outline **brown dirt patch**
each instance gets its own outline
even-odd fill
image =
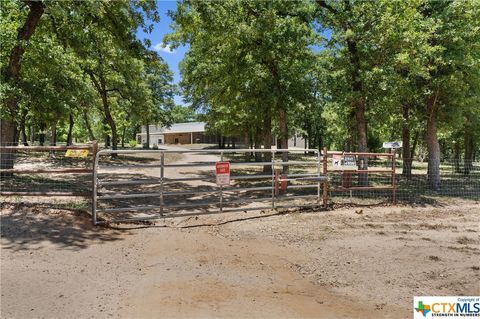
[[[80,318],[141,317],[315,317],[342,318],[396,318],[411,317],[413,295],[480,295],[478,266],[480,262],[479,228],[480,206],[473,201],[442,207],[363,207],[363,214],[356,214],[354,208],[315,212],[292,212],[284,214],[253,213],[236,213],[161,221],[153,225],[119,225],[115,228],[93,227],[87,214],[81,209],[69,208],[71,204],[50,205],[32,202],[1,203],[2,232],[1,279],[2,318],[53,318],[76,317]]]

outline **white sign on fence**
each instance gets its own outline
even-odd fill
[[[341,167],[342,163],[342,156],[340,155],[333,155],[332,158],[332,165],[334,169],[337,168]]]
[[[226,186],[230,185],[230,163],[228,162],[217,162],[216,165],[216,182],[218,186]]]
[[[332,158],[332,166],[334,170],[355,170],[357,169],[356,160],[356,156],[354,155],[333,155]]]
[[[403,142],[401,141],[395,141],[391,142],[384,142],[383,144],[383,148],[387,148],[394,149],[401,148],[403,146]]]

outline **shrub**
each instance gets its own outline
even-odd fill
[[[137,142],[134,140],[130,140],[128,143],[129,147],[131,148],[135,148],[137,146]]]

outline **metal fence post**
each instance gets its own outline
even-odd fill
[[[320,152],[318,149],[317,154],[317,173],[318,181],[317,198],[317,204],[320,205],[320,190],[321,186],[320,177],[321,169],[320,171],[321,160],[320,156]]]
[[[220,185],[220,211],[222,214],[223,210],[223,185]],[[221,153],[221,159],[220,159],[223,163],[224,158],[224,154],[222,150]]]
[[[160,178],[160,215],[163,215],[164,201],[164,159],[164,152],[161,152],[161,159]]]
[[[98,150],[98,145],[97,141],[93,141],[92,144],[92,158],[93,162],[92,167],[93,172],[92,173],[92,221],[93,225],[97,225],[97,180],[98,160],[98,156],[97,152]]]
[[[393,149],[392,158],[391,157],[392,165],[392,201],[394,205],[395,205],[397,201],[396,196],[396,154],[395,149]]]
[[[272,150],[271,168],[272,180],[272,210],[275,209],[275,171],[275,152],[276,151]]]
[[[326,147],[324,147],[323,150],[323,173],[326,177],[328,174],[328,152]],[[323,188],[323,204],[326,209],[328,205],[328,193],[329,181],[328,181],[324,183]]]

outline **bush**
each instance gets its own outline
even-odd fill
[[[128,143],[129,147],[131,148],[135,148],[137,146],[137,142],[134,140],[130,140]]]

